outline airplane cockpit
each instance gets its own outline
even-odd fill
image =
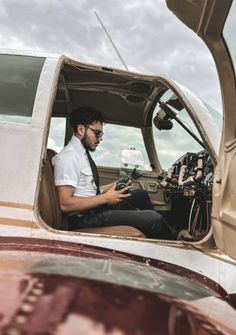
[[[51,158],[65,146],[71,138],[72,132],[69,123],[69,115],[73,109],[83,105],[88,105],[101,111],[106,121],[104,128],[104,138],[93,156],[98,167],[101,184],[107,184],[127,175],[132,177],[132,188],[141,188],[147,191],[155,209],[163,215],[174,231],[184,233],[177,238],[192,241],[198,241],[207,235],[211,227],[211,199],[214,170],[219,142],[219,128],[217,124],[217,113],[183,87],[171,80],[161,77],[151,77],[109,68],[78,64],[65,60],[60,70],[52,104],[51,116],[48,125],[47,152],[43,161],[42,170],[42,180],[40,189],[38,206],[40,215],[44,222],[52,228],[67,230],[67,221],[65,216],[60,210],[57,196],[53,182],[53,168],[51,164]],[[122,224],[118,227],[107,227],[82,229],[75,233],[90,233],[140,238],[144,238],[143,234],[134,228]],[[207,132],[202,124],[209,124]]]
[[[83,64],[63,56],[48,55],[44,56],[9,54],[1,55],[1,101],[2,141],[9,137],[8,148],[3,148],[5,171],[4,178],[8,187],[2,188],[2,198],[11,203],[21,203],[34,211],[35,221],[46,229],[66,232],[68,228],[66,215],[61,212],[53,176],[52,157],[68,143],[73,133],[69,123],[69,116],[73,109],[86,105],[100,111],[106,121],[104,128],[104,136],[93,156],[97,166],[101,185],[109,184],[127,176],[131,178],[133,188],[146,190],[155,210],[162,214],[175,233],[183,231],[183,238],[195,242],[207,236],[211,229],[212,187],[219,146],[221,123],[221,116],[186,88],[169,78],[161,76],[151,76],[99,66]],[[96,234],[104,236],[121,236],[129,238],[145,238],[141,232],[122,223],[118,227],[85,228],[73,234]],[[18,166],[21,172],[20,181],[10,166]],[[14,139],[19,142],[19,151],[17,156],[9,154],[16,149]],[[28,188],[25,193],[25,184]]]
[[[224,120],[222,128],[222,116],[180,83],[165,76],[153,76],[83,63],[64,56],[25,51],[0,50],[0,132],[1,154],[0,176],[1,298],[7,303],[1,307],[0,329],[4,334],[49,333],[67,334],[80,331],[110,333],[180,334],[191,333],[235,333],[236,277],[235,220],[235,169],[236,165],[235,114],[235,39],[234,37],[236,1],[196,2],[167,0],[167,5],[174,14],[203,39],[214,58],[221,86]],[[100,132],[102,140],[92,156],[97,165],[101,185],[120,180],[132,179],[132,188],[146,190],[155,210],[163,215],[176,236],[176,240],[152,239],[122,221],[120,226],[84,228],[70,231],[66,214],[62,212],[54,179],[53,157],[69,142],[73,132],[69,121],[72,110],[85,105],[101,111],[106,121],[102,129],[91,129]]]

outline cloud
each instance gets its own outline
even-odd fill
[[[131,0],[127,2],[118,0],[81,0],[77,1],[71,0],[0,0],[0,44],[2,48],[27,49],[58,53],[67,55],[86,63],[99,64],[124,69],[122,64],[110,42],[103,30],[95,14],[96,11],[130,70],[153,75],[167,75],[192,90],[201,98],[217,109],[221,110],[221,96],[217,74],[213,60],[207,48],[198,36],[180,22],[167,8],[164,0]],[[113,143],[109,141],[98,149],[99,153],[97,160],[102,161],[108,160],[119,165],[121,147],[117,148],[118,141],[112,132],[114,139]],[[51,134],[55,142],[50,139],[50,144],[59,150],[63,137],[59,138],[59,132],[55,131]],[[132,136],[126,133],[127,139],[126,144],[137,148],[141,148],[141,142],[131,142]],[[168,165],[174,154],[169,147],[168,152],[169,161],[165,160],[164,165]],[[159,150],[165,156],[166,152],[164,148]],[[168,138],[170,144],[172,139],[169,132]]]
[[[0,43],[3,48],[17,48],[39,50],[65,54],[83,62],[105,65],[120,68],[124,68],[95,15],[96,11],[109,33],[130,70],[151,74],[166,74],[188,87],[218,109],[221,108],[220,93],[215,67],[208,50],[200,39],[190,30],[183,25],[167,8],[163,0],[131,0],[127,3],[116,0],[92,0],[88,1],[82,0],[76,2],[72,0],[65,1],[49,0],[0,0]],[[203,80],[205,84],[203,89]]]

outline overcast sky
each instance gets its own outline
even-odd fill
[[[114,0],[0,0],[0,44],[1,48],[25,49],[61,53],[72,57],[82,62],[105,65],[120,68],[124,68],[102,28],[95,14],[96,11],[109,33],[130,70],[155,75],[167,75],[188,87],[215,108],[221,111],[220,89],[214,63],[208,50],[200,39],[190,30],[183,25],[167,8],[164,0],[132,0],[126,1]]]

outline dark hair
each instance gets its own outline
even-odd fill
[[[95,122],[100,122],[102,125],[105,121],[104,118],[102,116],[101,112],[94,109],[88,106],[81,106],[80,108],[74,109],[70,115],[70,122],[71,126],[73,129],[74,133],[76,133],[78,124],[86,125],[90,125],[94,123]]]

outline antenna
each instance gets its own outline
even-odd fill
[[[97,13],[95,12],[97,11],[94,12],[97,18],[106,34],[110,41],[118,56],[121,62],[127,71],[128,71],[128,68],[118,50],[109,34],[102,22]]]

